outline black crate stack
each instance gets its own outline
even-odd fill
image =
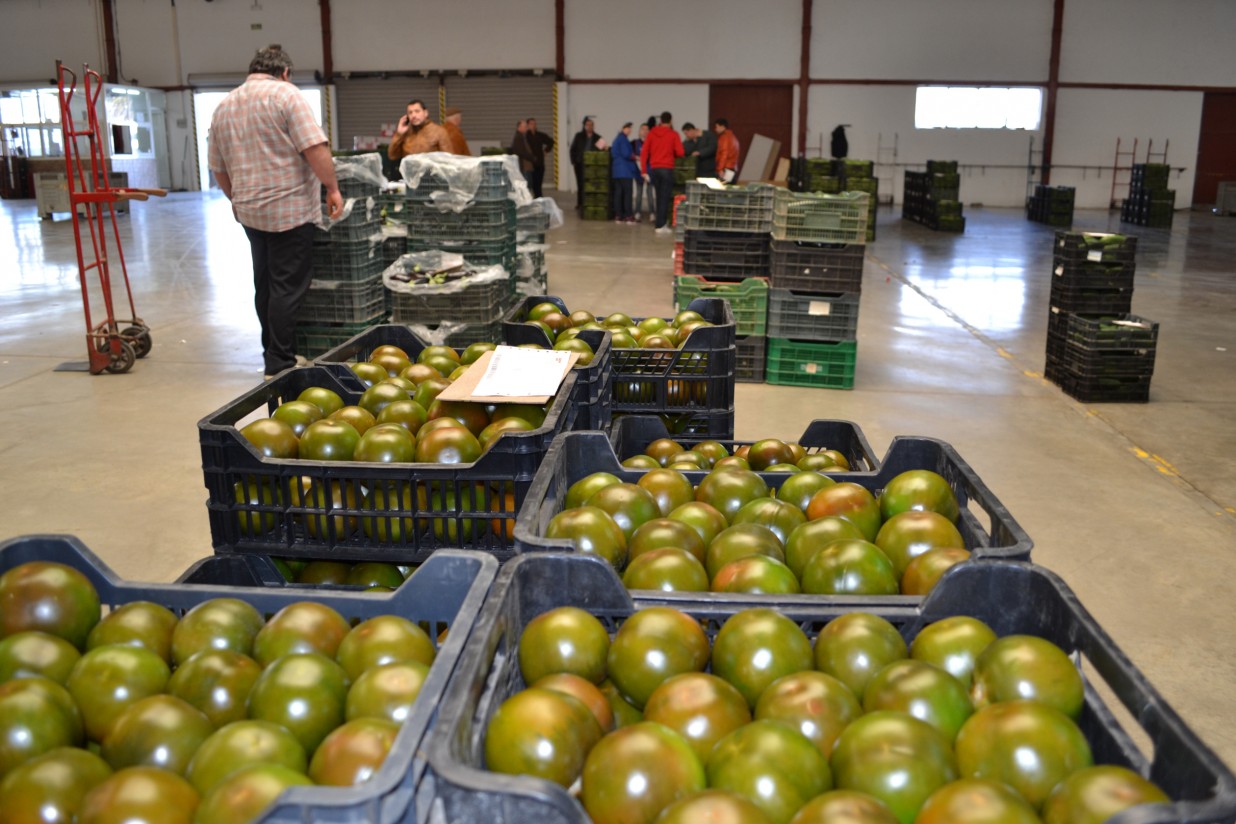
[[[1027,219],[1031,221],[1059,227],[1071,227],[1073,219],[1075,189],[1071,187],[1036,184],[1034,193],[1027,201]]]
[[[611,176],[611,154],[607,151],[590,150],[584,153],[583,207],[583,220],[608,220],[612,215]]]
[[[1122,235],[1060,232],[1056,233],[1049,315],[1045,376],[1077,400],[1087,403],[1106,402],[1147,402],[1155,361],[1158,323],[1130,314],[1135,272],[1136,238]]]
[[[957,161],[928,160],[926,172],[905,171],[902,218],[913,221],[938,231],[964,232],[965,222],[959,197],[959,177]]]
[[[1153,228],[1171,228],[1175,206],[1175,190],[1167,188],[1170,171],[1168,164],[1134,164],[1132,170],[1129,195],[1122,204],[1121,221]]]

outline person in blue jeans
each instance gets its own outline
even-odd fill
[[[636,223],[641,221],[644,210],[644,199],[646,193],[648,206],[647,211],[650,217],[655,212],[655,197],[653,188],[650,182],[641,175],[634,182],[634,215]],[[639,125],[638,138],[632,142],[634,151],[638,157],[641,153],[643,144],[650,130],[655,123],[655,118],[649,118],[649,121]]]
[[[627,121],[612,142],[611,151],[611,173],[614,183],[613,199],[615,222],[631,224],[635,223],[632,205],[632,198],[634,181],[638,178],[642,179],[635,151],[630,140],[632,123]]]

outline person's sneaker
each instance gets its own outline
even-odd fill
[[[625,219],[624,223],[625,223],[629,225],[635,225],[638,221],[634,217]]]
[[[672,234],[674,230],[666,226],[655,229],[655,234]]]
[[[620,224],[626,222],[621,218],[616,218],[615,217],[614,222]]]
[[[300,355],[295,355],[295,365],[298,367],[303,367],[312,365],[312,361]]]
[[[642,222],[642,215],[638,213],[633,217],[633,222],[637,223]]]

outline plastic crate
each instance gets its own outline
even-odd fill
[[[602,166],[608,169],[610,162],[610,156],[608,150],[603,150],[589,149],[583,153],[583,163],[586,169],[589,167]]]
[[[1111,263],[1134,263],[1137,245],[1137,238],[1133,236],[1098,233],[1081,233],[1058,231],[1055,236],[1054,257],[1056,262],[1067,261],[1085,261]]]
[[[868,195],[864,193],[845,193],[838,195],[830,195],[807,193],[794,193],[778,188],[775,201],[771,236],[777,240],[791,240],[836,243],[864,243],[868,219]]]
[[[1133,288],[1106,288],[1091,286],[1070,286],[1053,278],[1049,296],[1049,304],[1053,314],[1064,312],[1086,314],[1105,314],[1109,315],[1126,314],[1131,311]]]
[[[470,638],[475,621],[496,574],[497,562],[475,552],[445,551],[429,559],[402,587],[388,594],[317,589],[311,597],[353,621],[392,613],[425,625],[439,650],[429,674],[382,767],[365,783],[355,787],[295,787],[284,792],[255,822],[262,824],[328,824],[345,821],[428,821],[428,810],[419,810],[413,803],[425,769],[423,742],[447,689],[448,679]],[[76,537],[58,535],[34,535],[10,539],[0,545],[0,573],[32,560],[65,564],[85,574],[109,609],[140,601],[154,602],[180,615],[208,599],[225,597],[243,600],[266,616],[307,597],[304,588],[269,588],[259,585],[137,583],[123,580]],[[451,630],[439,641],[441,630]]]
[[[762,335],[751,335],[737,340],[736,345],[735,378],[736,382],[753,383],[764,383],[766,351],[766,337]]]
[[[419,289],[411,293],[391,292],[392,319],[396,323],[436,326],[445,321],[462,322],[472,325],[489,325],[501,320],[513,302],[513,280],[508,277],[468,284],[465,288],[449,291],[429,288]]]
[[[812,175],[808,178],[805,190],[813,192],[831,194],[836,194],[842,191],[842,181],[840,177],[824,175]]]
[[[683,267],[685,273],[720,279],[740,279],[750,277],[767,277],[770,263],[769,240],[767,233],[720,232],[695,230],[684,230],[684,248]]]
[[[676,438],[728,440],[734,437],[734,409],[701,413],[684,412],[652,413],[615,412],[613,416],[614,423],[630,418],[654,418],[659,421],[664,429]]]
[[[313,359],[341,344],[373,325],[384,323],[388,316],[384,313],[376,319],[354,323],[330,324],[297,324],[294,328],[296,352],[304,357]]]
[[[809,424],[797,441],[809,454],[827,449],[837,450],[847,457],[853,472],[871,472],[880,468],[880,462],[859,426],[853,422],[841,420],[815,420]],[[616,421],[609,435],[616,460],[621,461],[644,452],[653,441],[665,438],[671,438],[688,447],[700,442],[703,438],[672,435],[661,420],[653,416],[638,416],[632,415]],[[735,441],[731,439],[723,442],[731,453],[741,446],[749,446],[752,441]]]
[[[408,251],[408,239],[405,230],[398,233],[388,233],[384,231],[381,248],[381,252],[384,269],[392,264],[400,257]]]
[[[1053,284],[1058,283],[1067,288],[1126,289],[1130,290],[1134,287],[1135,269],[1133,262],[1112,262],[1077,260],[1057,260],[1053,267]]]
[[[516,206],[511,200],[504,200],[499,202],[485,203],[473,203],[460,212],[442,211],[435,206],[410,201],[405,211],[410,241],[451,240],[481,240],[500,241],[514,236],[516,228]]]
[[[829,341],[852,340],[856,338],[859,315],[860,295],[856,293],[816,293],[796,292],[786,289],[773,288],[769,290],[767,333],[769,337],[815,341]]]
[[[516,238],[512,233],[504,237],[486,240],[478,239],[458,239],[409,237],[406,242],[407,251],[412,252],[441,251],[461,255],[465,262],[475,267],[502,266],[509,274],[515,271],[517,259],[517,251]]]
[[[609,208],[606,206],[584,206],[582,213],[582,219],[592,221],[602,221],[609,220]]]
[[[1087,349],[1070,341],[1048,336],[1045,362],[1066,371],[1078,379],[1095,381],[1111,377],[1116,378],[1149,376],[1153,374],[1156,355],[1156,348],[1105,350]]]
[[[846,341],[833,343],[809,342],[769,337],[765,376],[766,383],[780,385],[834,389],[853,389],[856,366],[856,341]]]
[[[361,282],[380,276],[384,268],[384,260],[382,244],[382,235],[378,233],[367,239],[313,244],[311,252],[313,278],[317,280],[343,282]]]
[[[832,161],[834,172],[846,178],[848,186],[851,178],[858,179],[870,179],[874,173],[874,161],[857,159],[844,158]]]
[[[813,640],[830,620],[852,611],[869,611],[890,621],[910,643],[925,626],[951,616],[971,616],[987,623],[998,636],[1025,634],[1045,638],[1088,665],[1082,672],[1087,685],[1079,726],[1089,742],[1097,763],[1121,764],[1149,777],[1174,800],[1169,807],[1147,807],[1120,817],[1124,820],[1163,823],[1229,821],[1236,815],[1236,777],[1172,709],[1057,575],[1034,565],[1010,560],[954,566],[921,604],[880,603],[858,604],[841,600],[778,607]],[[433,796],[432,808],[438,821],[484,821],[488,824],[585,824],[589,819],[578,801],[560,786],[532,777],[501,775],[484,771],[484,731],[501,702],[525,686],[519,673],[517,647],[524,628],[536,616],[560,606],[577,606],[597,617],[612,633],[636,610],[662,602],[630,596],[604,560],[585,556],[541,554],[524,556],[502,569],[478,620],[478,627],[450,682],[427,747],[428,767],[422,789]],[[755,603],[709,601],[674,605],[698,619],[711,639],[733,613]],[[1117,702],[1153,745],[1152,755],[1145,756],[1106,700]]]
[[[1130,403],[1144,403],[1149,401],[1149,390],[1152,374],[1132,375],[1107,375],[1100,377],[1083,377],[1076,375],[1058,364],[1048,360],[1043,377],[1059,386],[1066,394],[1083,403],[1105,403],[1109,402]]]
[[[242,437],[237,426],[316,385],[336,391],[347,404],[356,404],[361,394],[340,380],[331,368],[308,367],[285,371],[204,418],[198,423],[212,540],[216,553],[252,553],[289,557],[415,563],[424,560],[433,550],[451,546],[490,551],[501,558],[509,557],[513,548],[506,531],[552,439],[576,427],[579,407],[572,401],[576,377],[568,374],[549,405],[544,424],[531,432],[504,432],[477,461],[465,464],[380,464],[350,461],[329,462],[265,458]],[[397,490],[390,496],[399,508],[383,509],[380,516],[365,503],[367,494],[378,487]],[[240,515],[272,524],[267,532],[252,535],[241,529]],[[260,492],[269,492],[269,502],[246,503]],[[304,483],[311,483],[317,494],[299,494]],[[362,528],[366,521],[377,527],[370,536]],[[394,533],[402,540],[379,540]],[[236,485],[241,484],[241,500],[237,502]]]
[[[534,201],[517,207],[517,213],[516,228],[519,233],[536,234],[544,234],[550,230],[550,214],[542,205]]]
[[[482,161],[478,164],[481,171],[481,178],[471,200],[478,203],[505,201],[509,198],[511,187],[506,167],[501,161]],[[408,200],[419,203],[430,202],[436,193],[450,190],[449,184],[445,177],[435,171],[427,170],[422,175],[415,189],[409,189],[407,196]]]
[[[1098,350],[1117,350],[1154,348],[1157,343],[1159,323],[1129,314],[1101,315],[1082,315],[1064,312],[1052,314],[1049,319],[1049,335],[1056,337],[1087,349]]]
[[[358,283],[313,280],[296,314],[296,322],[305,324],[324,323],[348,323],[371,322],[386,312],[387,291],[380,276],[371,280]]]
[[[927,160],[926,164],[927,174],[947,174],[956,175],[958,172],[958,161],[954,160],[945,161],[939,160]]]
[[[747,278],[739,282],[717,282],[693,275],[677,276],[674,282],[674,299],[677,310],[681,311],[687,308],[692,301],[698,298],[719,298],[728,302],[735,319],[737,336],[765,335],[769,288],[767,278]]]
[[[377,209],[367,210],[359,201],[353,208],[352,214],[347,218],[335,224],[328,230],[317,229],[314,234],[313,242],[318,245],[342,242],[371,241],[382,234],[382,222]]]
[[[771,243],[770,285],[775,288],[817,292],[857,293],[861,291],[865,246],[861,244],[815,244],[773,239]]]
[[[772,229],[773,209],[777,188],[766,184],[752,184],[745,186],[729,186],[719,189],[694,181],[686,183],[687,198],[679,212],[679,217],[687,230],[701,230],[756,233],[767,233]]]

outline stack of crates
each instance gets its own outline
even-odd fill
[[[349,339],[367,327],[385,320],[388,311],[387,296],[382,280],[385,239],[383,232],[380,201],[381,187],[375,182],[344,178],[339,180],[341,195],[352,202],[350,214],[326,231],[316,231],[312,249],[313,280],[296,314],[295,343],[297,353],[308,358],[313,358]]]
[[[517,232],[515,279],[515,289],[519,296],[542,295],[549,293],[545,249],[550,223],[550,213],[544,200],[535,200],[517,208],[516,226]]]
[[[435,171],[423,172],[416,188],[408,187],[407,202],[400,219],[407,226],[407,252],[417,252],[439,250],[462,255],[467,263],[477,267],[502,266],[508,273],[514,271],[516,263],[516,207],[510,196],[511,186],[505,164],[497,160],[482,160],[479,164],[482,171],[481,180],[471,200],[461,212],[442,208],[434,202],[434,194],[448,190],[450,185],[443,175]]]
[[[778,190],[775,206],[772,235],[765,380],[771,384],[843,389],[853,388],[856,360],[856,338],[864,252],[872,195],[860,191],[837,195],[800,193]]]
[[[691,156],[684,156],[675,160],[673,193],[675,196],[685,194],[687,183],[696,180],[697,176],[698,158]]]
[[[965,222],[959,197],[958,161],[927,160],[927,172],[905,172],[905,185],[903,199],[903,219],[915,221],[937,231],[964,232]]]
[[[1072,225],[1075,194],[1075,189],[1071,187],[1036,184],[1034,193],[1027,201],[1027,218],[1031,221],[1059,227],[1068,227]]]
[[[1167,188],[1171,168],[1166,164],[1134,164],[1132,171],[1129,194],[1122,205],[1120,221],[1153,228],[1171,228],[1175,205],[1175,190]]]
[[[1060,386],[1069,395],[1082,402],[1147,402],[1155,359],[1158,323],[1130,314],[1135,272],[1136,238],[1111,234],[1061,232],[1056,233],[1047,345],[1045,377]]]
[[[866,242],[871,243],[875,241],[876,221],[876,210],[878,206],[878,179],[874,177],[874,161],[845,158],[833,161],[834,178],[841,181],[841,191],[850,192],[861,192],[869,194]]]
[[[839,194],[842,190],[842,178],[836,175],[833,161],[826,158],[808,158],[803,161],[804,166],[803,175],[803,190],[813,192],[829,194]]]
[[[608,151],[589,150],[584,153],[583,208],[583,220],[609,220],[612,210],[611,195],[611,157]]]

